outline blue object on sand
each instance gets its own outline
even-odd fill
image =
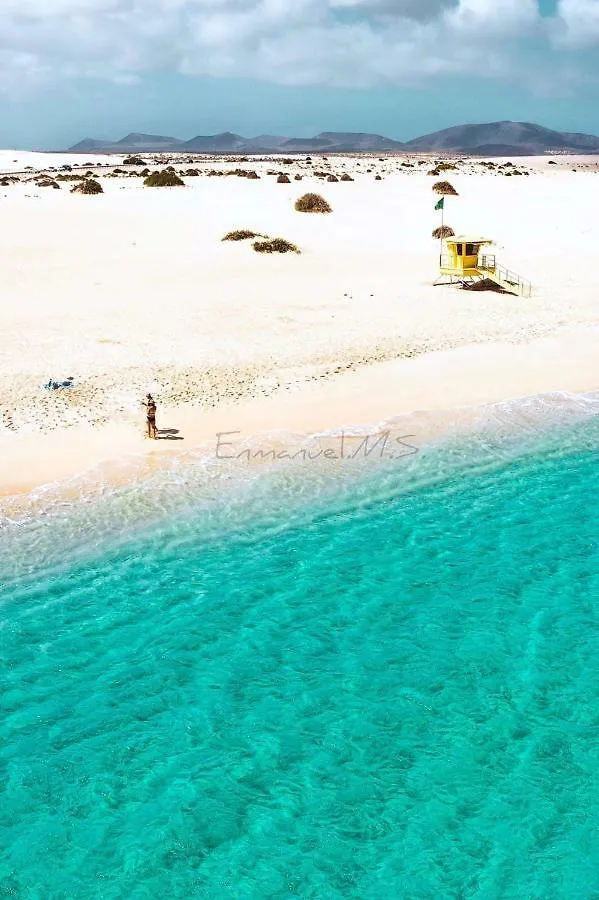
[[[46,390],[54,390],[64,388],[69,388],[74,386],[74,381],[73,376],[69,376],[68,378],[63,381],[58,382],[50,378],[48,383],[43,386]]]

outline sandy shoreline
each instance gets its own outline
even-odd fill
[[[203,409],[192,404],[159,408],[158,427],[165,430],[159,441],[150,441],[143,434],[143,416],[141,411],[136,424],[120,422],[95,427],[85,424],[41,434],[6,436],[0,442],[0,497],[14,497],[74,477],[103,464],[114,464],[114,485],[124,479],[144,476],[184,453],[200,450],[210,456],[223,459],[242,458],[248,447],[270,451],[276,441],[283,450],[293,437],[308,436],[351,428],[371,435],[388,420],[413,413],[452,413],[451,417],[429,417],[414,439],[423,442],[431,438],[431,428],[443,430],[449,422],[467,421],[469,411],[488,404],[545,394],[590,392],[599,389],[599,328],[570,328],[552,336],[521,345],[499,344],[478,345],[423,355],[416,359],[383,362],[339,375],[336,379],[308,384],[286,393]]]
[[[309,434],[352,425],[369,426],[416,410],[436,412],[549,392],[584,392],[599,389],[596,289],[588,265],[596,253],[595,190],[598,168],[596,158],[518,159],[511,168],[496,159],[493,169],[469,159],[445,174],[460,194],[447,200],[445,219],[456,230],[494,238],[498,260],[534,282],[531,299],[434,286],[440,246],[430,236],[438,222],[428,159],[393,157],[294,158],[289,162],[249,159],[241,168],[256,170],[258,179],[210,174],[238,169],[239,161],[198,160],[199,177],[185,179],[185,188],[149,189],[130,170],[113,175],[107,159],[91,160],[105,193],[90,197],[71,195],[66,179],[57,191],[35,183],[36,172],[76,163],[73,158],[1,152],[0,169],[27,172],[0,189],[2,204],[11,225],[4,238],[0,314],[0,379],[0,497],[23,493],[111,461],[130,460],[132,477],[194,447],[213,452],[218,431],[238,431],[247,436],[279,432]],[[301,255],[270,256],[254,253],[250,243],[222,243],[224,233],[242,227],[294,241]],[[141,399],[149,389],[158,398],[160,426],[178,431],[155,443],[144,440]],[[334,208],[330,215],[304,215],[293,210],[296,197],[313,190],[323,194]],[[44,391],[43,383],[74,375],[73,390]],[[325,173],[350,175],[354,183],[328,183]],[[279,170],[289,175],[289,184],[276,183]]]

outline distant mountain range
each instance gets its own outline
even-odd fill
[[[582,134],[554,131],[535,124],[506,121],[488,124],[459,126],[447,129],[409,141],[405,147],[414,151],[429,152],[454,152],[488,156],[523,155],[539,155],[549,152],[594,153],[599,151],[599,137]]]
[[[306,139],[272,135],[262,135],[252,138],[248,138],[229,132],[207,136],[197,136],[187,141],[163,136],[132,133],[116,142],[93,139],[85,139],[74,146],[68,152],[117,153],[167,152],[224,153],[294,152],[325,151],[334,152],[400,150],[404,149],[404,144],[376,134],[326,132]]]
[[[380,135],[363,133],[323,132],[311,138],[298,138],[270,135],[248,138],[229,132],[208,136],[197,136],[187,141],[166,136],[131,133],[117,142],[87,138],[70,148],[68,152],[83,153],[109,153],[186,152],[216,154],[287,153],[396,152],[427,152],[485,156],[540,155],[550,152],[583,153],[599,153],[599,137],[583,134],[554,131],[535,124],[505,121],[494,123],[457,126],[405,142],[399,142]]]

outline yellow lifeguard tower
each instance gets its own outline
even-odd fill
[[[524,297],[530,297],[532,293],[532,285],[529,281],[497,263],[495,255],[481,253],[482,248],[492,244],[490,239],[462,235],[449,238],[445,240],[446,250],[440,254],[440,275],[434,284],[459,283],[465,286],[470,286],[479,281],[487,279],[492,281],[505,291]]]

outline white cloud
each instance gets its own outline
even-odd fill
[[[0,91],[31,88],[43,81],[87,77],[124,82],[152,70],[170,70],[199,75],[246,76],[287,84],[366,86],[377,84],[410,85],[434,76],[464,73],[500,78],[526,78],[526,55],[519,52],[519,38],[533,35],[549,40],[535,0],[0,0]],[[597,12],[599,0],[561,0],[561,19],[575,35],[581,11],[590,6]]]
[[[462,0],[450,14],[448,18],[457,30],[475,35],[493,34],[494,40],[503,35],[506,39],[513,39],[522,36],[523,32],[534,32],[540,24],[540,15],[536,0]]]
[[[559,0],[556,19],[553,23],[553,31],[556,42],[559,44],[576,48],[583,48],[587,46],[599,45],[599,0]]]
[[[459,0],[331,0],[331,7],[341,9],[351,9],[368,14],[384,14],[418,20],[429,20],[438,16],[445,10],[459,5]]]

